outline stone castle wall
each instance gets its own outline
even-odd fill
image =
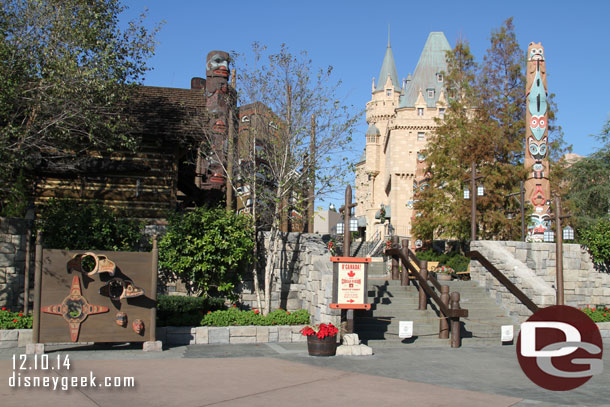
[[[556,301],[556,245],[552,243],[531,243],[508,241],[476,241],[471,243],[470,249],[479,251],[534,302],[540,307],[555,305]],[[580,308],[587,306],[610,305],[610,275],[596,270],[588,252],[578,244],[563,244],[564,305]],[[473,260],[471,264],[471,277],[504,307],[517,322],[524,322],[532,313],[523,305],[478,262]]]

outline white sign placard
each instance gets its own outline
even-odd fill
[[[364,288],[365,286],[365,277],[364,273],[365,267],[365,263],[338,263],[338,303],[347,305],[364,304],[365,296]]]
[[[413,335],[413,321],[399,321],[399,337],[402,338],[411,338]]]
[[[504,342],[508,342],[513,341],[514,337],[514,330],[513,325],[504,325],[502,326],[501,327],[501,341]]]

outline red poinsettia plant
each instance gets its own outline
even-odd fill
[[[329,336],[335,336],[338,332],[338,328],[331,323],[326,324],[324,323],[315,325],[309,326],[304,327],[300,332],[305,336],[317,335],[318,339],[323,339]]]

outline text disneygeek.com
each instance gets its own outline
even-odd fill
[[[135,378],[131,376],[114,376],[96,377],[91,370],[87,376],[63,376],[59,375],[59,370],[70,370],[70,359],[68,355],[63,356],[59,354],[51,357],[44,355],[32,355],[28,357],[25,355],[13,355],[13,373],[8,380],[10,388],[48,388],[54,390],[61,390],[66,391],[72,388],[135,388]],[[57,372],[58,376],[54,375],[48,376],[40,376],[32,374],[37,371],[46,373],[50,371]]]

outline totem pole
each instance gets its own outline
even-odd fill
[[[548,111],[546,73],[544,51],[540,43],[530,43],[528,48],[527,61],[527,79],[526,92],[527,93],[525,167],[528,171],[527,179],[525,183],[525,192],[526,202],[531,202],[535,210],[528,226],[528,241],[543,241],[544,232],[550,229],[550,215],[549,211],[550,193],[548,151]]]
[[[211,132],[209,139],[209,147],[213,151],[203,152],[207,157],[207,163],[201,169],[202,183],[207,184],[207,188],[222,189],[225,185],[225,179],[223,165],[226,161],[226,146],[230,104],[228,99],[230,94],[228,81],[230,74],[229,64],[230,60],[229,54],[223,51],[212,51],[207,55],[206,70],[206,106],[209,117],[209,128]]]

